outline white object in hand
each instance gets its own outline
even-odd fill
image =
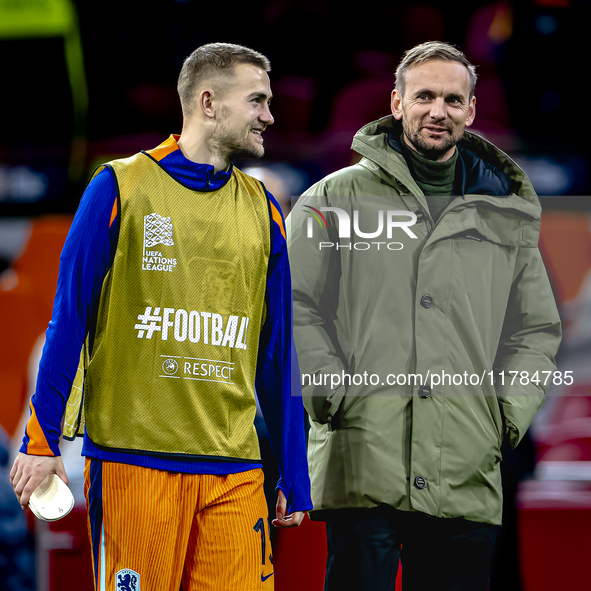
[[[74,505],[74,498],[68,486],[55,474],[49,474],[35,490],[31,495],[29,502],[29,506],[36,517],[46,521],[54,521],[60,519],[69,513]]]

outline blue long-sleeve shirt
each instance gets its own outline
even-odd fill
[[[120,215],[117,204],[117,184],[109,168],[105,168],[91,180],[85,191],[60,258],[60,269],[52,319],[49,325],[38,375],[36,391],[31,401],[31,415],[20,451],[34,455],[58,455],[62,416],[78,365],[81,346],[88,333],[92,339],[103,281],[113,262],[119,233]],[[288,511],[311,509],[310,488],[305,451],[304,421],[299,382],[299,370],[293,346],[291,284],[284,225],[280,208],[273,196],[267,192],[272,216],[272,250],[268,264],[266,297],[267,313],[260,335],[255,386],[281,476],[278,486],[288,497]],[[83,455],[94,458],[177,472],[209,474],[228,474],[262,467],[260,463],[214,462],[210,460],[189,461],[111,451],[95,446],[89,435],[84,435]],[[167,141],[148,153],[177,180],[193,189],[213,191],[229,181],[233,170],[215,172],[212,166],[193,162],[184,157],[176,142],[177,137],[171,136]]]

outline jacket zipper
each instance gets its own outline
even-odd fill
[[[428,238],[431,234],[433,229],[429,217],[423,210],[423,209],[420,208],[417,210],[420,215],[421,216],[417,216],[417,222],[423,221],[423,217],[424,219],[427,231]]]

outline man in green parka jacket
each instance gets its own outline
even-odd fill
[[[500,446],[504,440],[516,447],[542,404],[549,384],[561,378],[553,362],[561,337],[560,321],[552,292],[537,246],[542,209],[529,179],[514,161],[486,140],[465,130],[475,117],[475,71],[462,52],[446,43],[428,42],[406,52],[397,71],[396,88],[392,94],[392,115],[363,127],[354,137],[352,148],[364,158],[357,164],[333,173],[313,186],[299,199],[288,220],[295,321],[294,334],[302,373],[304,402],[311,419],[308,451],[314,509],[310,516],[327,522],[328,551],[326,589],[394,590],[399,557],[402,561],[403,588],[439,591],[450,589],[486,590],[496,530],[501,520]]]

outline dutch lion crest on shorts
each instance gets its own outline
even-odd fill
[[[136,572],[130,569],[122,569],[116,573],[116,591],[140,591],[140,575]]]

